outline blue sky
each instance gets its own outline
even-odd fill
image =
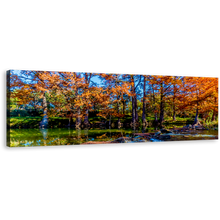
[[[91,82],[92,81],[99,84],[100,87],[102,83],[102,82],[99,78],[98,76],[94,76],[91,78]],[[10,70],[11,72],[19,76],[21,71],[19,70]]]
[[[93,82],[98,84],[99,85],[103,84],[102,83],[99,77],[100,76],[95,75],[97,76],[92,77],[92,79],[91,79]]]

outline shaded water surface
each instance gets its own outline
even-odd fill
[[[43,146],[52,145],[75,145],[82,144],[86,142],[92,142],[113,141],[121,137],[132,137],[132,140],[126,141],[131,143],[143,141],[150,141],[148,140],[137,136],[133,134],[142,131],[122,130],[116,129],[92,130],[94,129],[88,130],[79,130],[64,128],[54,128],[52,129],[9,129],[8,136],[10,133],[10,146],[13,147]],[[171,134],[171,139],[164,141],[192,140],[201,140],[214,139],[218,138],[218,131],[208,130],[203,131],[192,131],[189,133],[185,133]],[[160,141],[154,138],[150,140],[151,142]]]
[[[174,133],[168,133],[168,136],[169,134],[171,138],[163,141],[179,141],[196,140],[207,140],[218,139],[218,131],[216,130],[190,130],[190,131]],[[162,140],[159,140],[155,138],[154,138],[150,141],[156,142]]]

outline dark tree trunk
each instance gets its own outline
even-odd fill
[[[48,120],[47,107],[46,92],[45,92],[43,96],[43,100],[42,104],[43,108],[43,118],[41,122],[40,123],[40,127],[43,128],[47,128],[48,126]]]
[[[159,121],[158,120],[157,112],[155,112],[155,122]]]
[[[138,117],[137,104],[137,97],[135,95],[135,121],[138,122]]]
[[[123,100],[123,116],[125,114],[126,104],[125,100]]]
[[[72,125],[72,116],[69,116],[69,122],[68,127],[71,127]]]
[[[143,104],[142,117],[142,121],[143,123],[146,119],[146,76],[144,76],[144,80],[143,91]]]
[[[117,101],[117,112],[119,115],[120,112],[119,103]],[[120,122],[120,117],[118,117],[118,126]],[[118,98],[119,100],[119,97]]]
[[[173,113],[173,121],[176,121],[176,115],[175,106],[174,104]]]
[[[164,106],[163,95],[164,97],[163,90],[163,85],[161,82],[161,87],[160,102],[160,118],[159,121],[161,126],[164,120]]]
[[[136,127],[134,125],[136,121],[135,106],[135,92],[134,83],[134,79],[132,75],[131,76],[131,80],[132,84],[131,88],[132,94],[132,120],[133,126],[131,127]]]
[[[176,108],[175,104],[176,94],[176,86],[174,82],[173,89],[173,121],[176,121]]]
[[[111,115],[110,113],[109,120],[109,129],[111,129]]]
[[[85,112],[87,113],[85,113],[84,124],[87,125],[89,124],[89,112],[87,108]]]
[[[133,96],[132,99],[132,123],[135,123],[136,120],[135,115],[135,101]]]
[[[164,120],[164,111],[163,100],[160,104],[160,118],[159,121],[161,125]]]
[[[153,85],[152,85],[153,99],[154,108],[155,116],[155,122],[158,122],[158,115],[156,109],[156,103],[154,91]]]
[[[194,125],[199,123],[198,116],[199,116],[198,113],[198,108],[197,106],[195,119],[194,121],[193,124]]]
[[[146,125],[146,76],[144,76],[144,80],[143,91],[143,103],[142,116],[143,130],[145,132],[147,126]]]

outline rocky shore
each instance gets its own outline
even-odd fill
[[[184,126],[180,128],[175,128],[168,130],[170,129],[163,128],[156,132],[144,133],[135,133],[134,132],[133,137],[121,137],[116,139],[112,141],[90,141],[82,144],[102,144],[121,143],[127,143],[142,142],[146,142],[151,141],[149,142],[160,141],[166,141],[171,140],[169,141],[176,140],[187,140],[192,136],[198,135],[198,133],[202,131],[207,129],[199,123],[198,124],[192,125],[191,124]],[[215,138],[212,139],[216,139],[216,136]]]

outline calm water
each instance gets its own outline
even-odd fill
[[[81,144],[90,141],[109,141],[117,139],[117,138],[127,136],[127,137],[132,135],[132,131],[119,130],[115,129],[107,130],[109,129],[103,130],[79,130],[64,128],[55,128],[51,129],[10,129],[10,138],[11,136],[10,142],[12,147],[27,146],[35,146],[58,145],[72,145]]]
[[[21,147],[36,146],[59,145],[77,145],[82,144],[89,141],[112,141],[120,137],[132,137],[132,140],[126,142],[133,142],[148,141],[141,137],[135,136],[133,131],[129,130],[108,129],[102,130],[96,129],[98,130],[79,130],[64,128],[54,128],[52,129],[10,129],[10,141],[11,147]],[[193,131],[189,133],[170,134],[172,138],[166,141],[191,140],[201,140],[218,139],[218,131],[210,130],[203,131]],[[151,139],[152,142],[160,140],[155,139]]]

